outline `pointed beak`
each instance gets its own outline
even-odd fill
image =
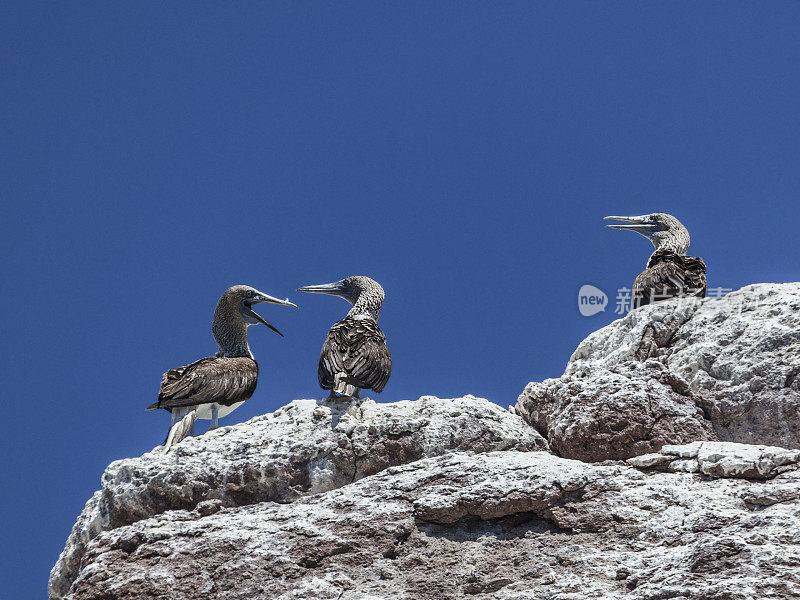
[[[282,337],[284,337],[282,333],[275,327],[265,319],[258,313],[250,309],[250,316],[259,322],[263,324],[276,333]]]
[[[305,286],[297,289],[298,292],[319,293],[341,296],[345,291],[346,287],[343,280],[341,281],[325,284]]]
[[[606,226],[609,228],[623,230],[628,230],[636,232],[648,238],[661,229],[659,225],[651,221],[649,215],[642,215],[640,216],[606,216],[603,220],[613,220],[621,222],[625,224],[610,224]]]
[[[287,298],[283,300],[273,297],[260,292],[256,297],[252,299],[252,304],[268,303],[294,307],[297,308],[297,305],[293,303]]]
[[[256,304],[267,303],[293,307],[297,308],[298,306],[288,300],[289,299],[282,300],[260,292],[255,297],[245,302],[246,305],[249,311],[249,316],[266,326],[282,337],[284,337],[282,333],[258,313],[252,310],[252,305]]]

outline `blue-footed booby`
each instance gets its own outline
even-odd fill
[[[254,304],[266,303],[297,307],[292,302],[275,298],[246,285],[235,285],[226,290],[218,301],[212,323],[212,333],[220,349],[215,356],[203,358],[191,364],[169,370],[163,375],[157,403],[147,406],[148,410],[161,408],[171,412],[172,422],[165,444],[165,453],[191,431],[196,419],[211,419],[211,428],[218,427],[218,419],[227,415],[252,396],[257,384],[258,367],[247,342],[247,330],[249,326],[262,323],[283,337],[279,331],[252,308]]]
[[[379,393],[383,390],[390,376],[391,368],[391,354],[385,342],[385,336],[377,322],[384,298],[384,290],[376,281],[364,276],[350,276],[338,282],[301,287],[298,291],[313,293],[322,293],[339,296],[353,305],[346,317],[333,325],[324,342],[318,366],[318,379],[322,389],[331,391],[330,397],[335,398],[336,394],[358,397],[361,389],[371,389]]]
[[[690,239],[688,231],[678,219],[671,215],[663,213],[654,213],[647,215],[627,217],[617,216],[608,216],[604,218],[619,221],[626,224],[606,225],[610,228],[634,231],[649,239],[655,247],[655,251],[650,257],[645,270],[636,277],[632,289],[633,309],[654,302],[680,296],[691,296],[704,297],[706,292],[706,266],[702,258],[687,256]]]

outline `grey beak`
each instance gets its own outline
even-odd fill
[[[343,280],[341,281],[325,284],[305,286],[298,288],[297,291],[311,293],[320,293],[334,295],[342,295],[346,288]]]
[[[282,300],[260,292],[255,297],[245,302],[246,305],[249,311],[249,316],[266,326],[282,337],[284,337],[282,333],[258,313],[252,310],[252,305],[256,304],[267,303],[293,307],[297,308],[298,306],[288,300],[289,299]]]
[[[641,216],[606,216],[603,220],[611,220],[620,221],[626,224],[612,224],[606,226],[609,228],[623,230],[628,230],[636,232],[648,238],[661,229],[659,225],[650,221],[649,215],[643,215]]]
[[[281,300],[263,293],[259,292],[259,295],[252,299],[252,304],[267,303],[293,307],[297,308],[297,305],[293,303],[287,298],[285,300]]]
[[[261,323],[265,325],[276,333],[282,337],[284,337],[282,333],[258,313],[250,309],[250,315],[256,320]]]

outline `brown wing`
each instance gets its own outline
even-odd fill
[[[655,253],[648,263],[648,268],[637,277],[633,286],[633,307],[637,308],[654,302],[680,296],[691,296],[704,297],[706,292],[706,266],[701,258],[684,256],[669,252]]]
[[[227,406],[250,399],[256,387],[258,374],[257,362],[249,358],[207,357],[188,365],[169,370],[163,375],[158,401],[147,409],[163,408],[168,410],[179,407],[196,405],[213,402]]]
[[[391,354],[385,342],[385,335],[373,319],[347,317],[333,325],[323,345],[318,368],[318,376],[321,388],[329,390],[334,388],[336,373],[347,372],[349,383],[363,389],[371,389],[379,393],[383,390],[390,376],[391,368]]]

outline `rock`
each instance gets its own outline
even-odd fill
[[[139,458],[116,461],[108,467],[102,478],[102,488],[88,501],[51,573],[49,592],[52,598],[64,597],[77,573],[88,543],[102,531],[117,528],[173,510],[195,511],[200,516],[209,516],[225,507],[244,506],[267,501],[289,503],[305,495],[332,490],[393,466],[452,451],[484,452],[507,449],[526,451],[546,449],[546,441],[518,417],[492,403],[471,396],[450,400],[428,396],[415,400],[382,405],[368,399],[353,402],[297,400],[275,412],[232,427],[224,427],[184,441],[167,455],[160,446]]]
[[[638,600],[665,598],[737,600],[798,597],[800,593],[800,503],[797,499],[800,477],[795,464],[766,483],[744,479],[669,472],[644,472],[624,464],[596,465],[537,452],[506,450],[480,454],[454,453],[392,467],[335,490],[303,496],[288,504],[265,502],[226,508],[208,516],[176,509],[102,533],[91,541],[68,599],[79,600],[270,598],[279,600],[456,599],[483,597],[497,600],[615,598]],[[747,507],[742,498],[768,485],[770,497],[784,500]]]
[[[800,462],[800,450],[791,450],[773,446],[751,445],[728,442],[696,442],[682,446],[664,446],[659,453],[644,455],[631,458],[625,462],[639,468],[654,468],[660,470],[675,472],[699,472],[715,477],[766,479],[774,477],[785,470],[789,466],[793,466]]]
[[[703,444],[703,442],[698,441],[687,444],[681,445],[663,445],[660,451],[660,454],[682,458],[696,458],[700,448]]]
[[[620,367],[616,372],[602,368],[562,376],[561,379],[529,384],[518,401],[516,412],[522,415],[547,437],[551,448],[561,456],[588,461],[600,461],[610,459],[623,459],[657,450],[666,443],[678,443],[701,439],[715,439],[713,429],[693,400],[661,382],[662,366],[655,361],[649,361],[643,365]]]
[[[711,442],[701,444],[696,458],[700,471],[708,475],[719,477],[744,477],[764,479],[773,477],[782,470],[781,467],[794,464],[800,461],[800,450],[792,450],[771,446],[738,444],[732,443],[716,443]]]
[[[716,440],[800,448],[800,328],[800,284],[753,284],[719,299],[677,299],[642,307],[587,337],[576,349],[561,378],[529,383],[513,409],[546,436],[552,449],[562,456],[590,461],[628,458],[657,451],[664,445]]]
[[[652,453],[629,458],[626,463],[639,468],[656,468],[667,467],[675,460],[674,457],[658,453]]]
[[[751,285],[720,300],[675,300],[641,308],[583,340],[560,378],[528,385],[511,413],[473,396],[448,401],[431,397],[391,404],[298,400],[276,412],[187,440],[166,456],[159,448],[140,457],[111,463],[80,517],[50,578],[50,598],[59,600],[210,599],[453,600],[467,598],[517,599],[738,600],[800,598],[800,381],[800,284]]]

